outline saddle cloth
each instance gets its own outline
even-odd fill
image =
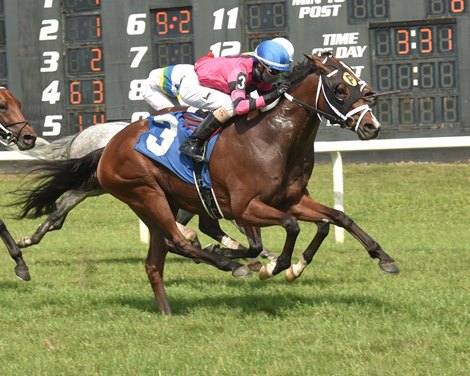
[[[138,141],[134,147],[135,150],[166,167],[187,183],[194,184],[194,163],[192,159],[185,155],[179,153],[179,146],[193,133],[194,125],[198,124],[202,119],[195,114],[184,112],[176,112],[153,116],[148,117],[149,130],[141,134]],[[203,188],[212,188],[207,162],[202,169]],[[214,146],[219,134],[219,132],[211,138],[207,146],[206,159],[210,159]]]

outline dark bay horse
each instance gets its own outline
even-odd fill
[[[19,150],[28,150],[34,147],[37,136],[34,130],[21,112],[21,102],[7,89],[0,86],[0,143],[6,146],[10,144],[16,144]],[[7,248],[10,255],[16,262],[15,272],[19,279],[30,280],[28,268],[22,257],[22,253],[17,246],[2,219],[0,219],[0,236]]]
[[[310,56],[295,67],[289,92],[274,109],[256,117],[240,116],[224,129],[215,146],[209,165],[214,193],[224,218],[236,220],[247,232],[250,248],[242,257],[257,257],[262,248],[258,227],[280,225],[286,230],[286,241],[277,262],[264,265],[260,272],[260,279],[269,278],[287,269],[287,280],[298,278],[307,264],[311,262],[332,224],[345,228],[363,245],[372,258],[378,258],[380,268],[387,273],[399,273],[398,269],[391,257],[349,217],[342,212],[321,204],[310,197],[306,187],[314,167],[314,142],[321,119],[326,119],[356,132],[360,140],[372,139],[378,135],[380,124],[372,113],[369,106],[377,94],[346,65],[332,56]],[[41,167],[45,181],[23,200],[23,218],[31,212],[36,216],[46,214],[64,191],[84,188],[96,172],[100,187],[128,205],[150,229],[150,244],[145,266],[148,277],[161,312],[169,315],[171,311],[163,280],[165,258],[168,251],[211,264],[224,271],[231,271],[234,277],[244,277],[251,274],[247,267],[222,254],[209,253],[187,242],[175,223],[175,215],[180,207],[193,213],[204,213],[204,208],[200,201],[195,187],[183,181],[167,169],[134,150],[134,146],[142,133],[148,130],[148,120],[142,120],[133,123],[117,134],[106,147],[75,160],[52,162]],[[291,258],[299,231],[298,220],[312,222],[317,225],[317,232],[297,264],[291,266]]]

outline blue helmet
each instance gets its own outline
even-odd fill
[[[263,64],[269,68],[274,69],[278,71],[290,71],[290,59],[288,51],[280,44],[269,40],[267,40],[260,43],[256,48],[254,52],[254,57]]]

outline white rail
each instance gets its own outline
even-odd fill
[[[389,150],[455,148],[466,147],[470,147],[470,136],[457,136],[455,137],[438,137],[418,138],[396,139],[361,141],[320,141],[315,143],[315,152],[320,153],[330,153],[333,164],[333,180],[334,208],[344,212],[343,167],[341,152],[364,151]],[[30,160],[35,158],[24,153],[13,151],[0,151],[0,161],[25,160]],[[344,228],[335,227],[335,233],[336,243],[344,243]],[[148,242],[148,232],[141,221],[140,232],[142,242]]]
[[[330,153],[333,164],[333,182],[334,208],[343,211],[344,211],[343,169],[341,152],[362,151],[387,150],[422,149],[453,148],[470,147],[470,136],[458,136],[456,137],[438,137],[420,138],[398,139],[375,140],[365,141],[339,141],[315,142],[315,152],[322,153]],[[344,229],[339,227],[335,227],[335,238],[337,243],[344,243]]]

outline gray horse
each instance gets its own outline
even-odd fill
[[[44,139],[38,138],[35,149],[31,150],[28,154],[39,159],[70,159],[79,158],[95,150],[105,147],[111,138],[130,123],[124,122],[109,122],[91,126],[79,133],[61,138],[50,143]],[[52,213],[42,222],[31,236],[24,236],[17,243],[20,248],[25,248],[39,243],[47,232],[61,229],[69,212],[82,201],[89,197],[97,196],[105,193],[96,181],[95,189],[87,191],[79,191],[75,190],[66,192],[56,204],[56,210]],[[218,221],[206,216],[199,216],[199,230],[217,241],[225,247],[231,249],[246,249],[243,245],[226,234],[220,226]],[[180,210],[176,219],[183,234],[189,241],[200,245],[196,232],[186,226],[195,214]],[[261,267],[261,263],[255,259],[247,259],[250,269],[257,270]],[[263,249],[261,256],[275,262],[275,257],[267,249]],[[220,248],[216,245],[210,245],[206,249],[216,253]],[[237,227],[244,234],[243,228]]]

